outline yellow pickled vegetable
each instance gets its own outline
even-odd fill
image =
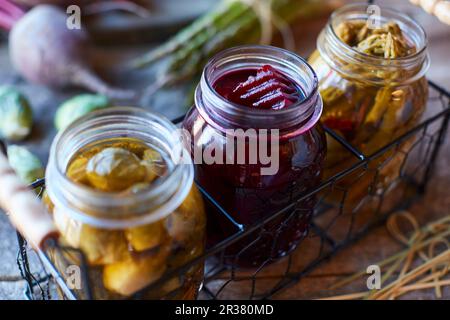
[[[101,265],[113,263],[125,259],[129,254],[125,237],[122,231],[109,230],[96,228],[73,219],[67,214],[63,210],[55,209],[53,215],[55,223],[68,245],[75,248],[80,249],[84,252],[89,264],[94,265]]]
[[[113,264],[108,265],[104,267],[103,276],[103,281],[104,285],[107,289],[125,296],[131,295],[149,285],[160,278],[164,273],[166,269],[166,259],[169,252],[165,247],[161,247],[156,253],[148,255],[144,254]]]
[[[164,240],[167,240],[167,234],[164,225],[164,221],[158,221],[151,224],[130,229],[126,230],[125,232],[127,240],[134,250],[139,251],[143,251],[147,250],[152,249],[162,244]]]
[[[125,149],[119,148],[106,148],[91,158],[88,162],[86,169],[87,177],[91,185],[98,190],[110,192],[119,191],[130,187],[134,184],[141,182],[145,179],[147,172],[146,168],[140,164],[140,159],[133,153]]]
[[[87,184],[89,183],[86,172],[86,168],[88,163],[88,159],[84,157],[81,157],[72,162],[69,167],[66,174],[69,179],[75,182],[83,184]]]
[[[206,223],[201,196],[197,188],[193,187],[185,200],[174,213],[167,217],[167,222],[166,224],[169,235],[177,242],[183,244],[187,244],[197,237],[203,237],[203,230]]]
[[[160,154],[156,151],[151,149],[146,149],[148,150],[145,150],[143,155],[143,159],[141,163],[147,170],[147,181],[152,181],[158,177],[162,176],[165,174],[166,170],[167,169],[164,161]]]

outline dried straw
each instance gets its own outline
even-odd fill
[[[374,299],[378,300],[395,299],[409,292],[434,288],[436,298],[442,298],[442,287],[450,286],[450,279],[446,278],[450,270],[450,243],[448,239],[450,235],[450,215],[430,223],[421,229],[416,219],[408,211],[401,211],[391,216],[387,223],[387,228],[393,238],[406,247],[406,249],[376,264],[384,271],[381,279],[382,289],[328,297],[323,300]],[[337,289],[362,277],[367,276],[365,271],[361,271],[333,285],[330,289]],[[400,220],[409,224],[412,230],[408,235],[400,229]],[[446,249],[438,251],[438,246]]]

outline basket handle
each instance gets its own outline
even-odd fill
[[[434,15],[442,22],[448,25],[450,25],[450,1],[446,0],[410,0],[410,2],[418,6],[420,6],[428,13]]]
[[[22,235],[34,249],[43,249],[47,240],[51,238],[58,238],[58,232],[52,220],[41,201],[36,196],[20,179],[10,165],[7,159],[4,145],[0,140],[0,208],[2,208],[8,213],[10,220],[13,225]]]

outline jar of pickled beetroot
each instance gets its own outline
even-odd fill
[[[317,49],[308,60],[317,73],[319,80],[319,88],[324,104],[324,109],[321,121],[327,126],[343,137],[366,156],[370,156],[389,143],[415,126],[418,122],[425,109],[428,95],[428,87],[425,74],[429,66],[429,59],[425,32],[420,25],[405,14],[387,8],[381,7],[379,14],[373,15],[372,7],[362,4],[355,4],[345,6],[333,13],[328,23],[321,33],[317,41]],[[376,179],[375,189],[381,190],[398,177],[401,166],[414,141],[414,136],[404,142],[400,148],[403,152],[394,154],[390,149],[370,164],[374,170],[383,164],[376,177],[367,173],[358,183],[358,189],[347,196],[348,200],[359,200],[358,191],[366,195],[369,187]],[[330,139],[328,143],[328,151],[325,174],[329,176],[348,168],[354,155],[342,148],[336,140]],[[352,176],[348,182],[349,186],[356,178]],[[389,164],[384,162],[390,157]]]
[[[315,197],[310,197],[297,202],[303,194],[317,186],[321,180],[322,166],[326,150],[325,136],[318,122],[322,109],[322,102],[317,89],[317,78],[311,67],[300,57],[283,49],[267,46],[244,46],[230,49],[215,56],[206,66],[195,95],[195,104],[187,114],[183,124],[190,137],[189,145],[196,169],[196,178],[200,184],[236,222],[246,228],[261,224],[258,230],[227,248],[222,256],[225,263],[243,267],[256,267],[276,260],[292,251],[308,232],[308,227],[315,203]],[[209,212],[208,239],[215,243],[236,232],[234,225],[229,223],[228,219],[211,208]],[[261,223],[289,205],[294,205],[265,224]]]
[[[49,162],[46,173],[46,194],[44,199],[61,234],[59,249],[51,250],[51,258],[62,275],[67,275],[66,271],[69,266],[78,266],[87,273],[78,288],[73,289],[79,298],[87,298],[88,288],[93,299],[123,299],[127,298],[156,299],[160,298],[195,299],[203,277],[203,267],[201,263],[190,266],[183,273],[160,280],[168,273],[187,264],[203,253],[205,242],[205,214],[201,196],[193,183],[194,167],[179,135],[174,134],[176,128],[166,119],[140,109],[120,107],[95,112],[77,121],[56,137],[52,145]]]

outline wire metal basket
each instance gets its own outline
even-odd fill
[[[294,199],[289,206],[250,226],[243,226],[236,223],[226,211],[199,185],[198,186],[206,201],[216,208],[218,213],[234,227],[234,232],[218,243],[208,248],[204,254],[176,270],[170,272],[144,290],[154,290],[174,277],[181,277],[194,265],[205,263],[205,275],[203,285],[199,295],[199,299],[261,299],[270,298],[299,281],[323,261],[330,258],[340,250],[364,236],[374,227],[383,223],[391,213],[408,207],[423,194],[429,181],[440,149],[446,134],[450,116],[450,93],[433,82],[429,82],[430,90],[427,112],[420,124],[371,155],[363,154],[329,128],[325,128],[326,133],[341,144],[344,150],[353,156],[354,161],[345,169],[322,182],[318,187]],[[20,248],[17,261],[22,275],[26,282],[26,297],[30,299],[47,299],[54,298],[54,288],[58,288],[61,297],[68,299],[89,299],[93,297],[92,292],[90,271],[82,252],[76,249],[63,247],[57,242],[51,242],[46,252],[33,252],[28,248],[25,240],[18,233],[18,239]],[[315,207],[309,234],[294,250],[274,263],[269,260],[252,269],[242,269],[228,262],[227,250],[238,241],[250,235],[257,240],[264,235],[272,221],[278,221],[282,218],[281,229],[299,211],[296,205],[313,196],[318,200]],[[63,257],[68,253],[79,256],[82,277],[84,285],[82,290],[71,290],[66,282],[66,278],[55,265],[49,255],[56,253]],[[41,267],[36,270],[30,269],[30,254],[37,254]],[[34,182],[31,187],[41,192],[45,186],[45,180]],[[175,297],[180,288],[176,288],[164,298]],[[142,291],[130,298],[143,299]],[[244,254],[248,248],[243,248],[237,255]],[[178,124],[183,117],[173,120]],[[269,232],[277,233],[273,228]],[[275,234],[274,241],[278,240]]]

